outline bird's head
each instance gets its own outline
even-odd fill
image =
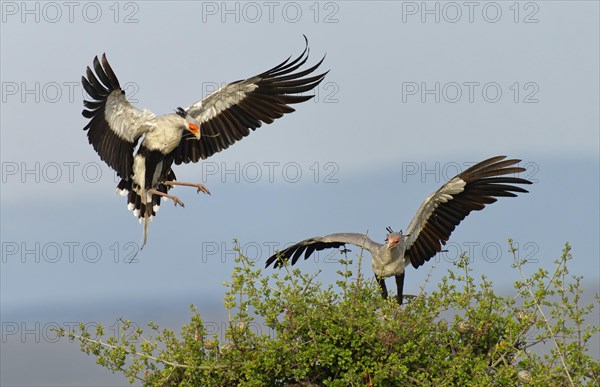
[[[390,228],[392,227],[388,227],[386,230],[388,231],[386,238],[385,246],[390,249],[395,247],[399,244],[403,237],[407,237],[406,236],[402,234],[402,230],[399,232],[395,232]]]
[[[179,107],[175,110],[177,114],[186,120],[186,124],[185,129],[186,130],[193,134],[197,141],[201,138],[200,128],[200,122],[191,116],[183,109],[183,108]]]

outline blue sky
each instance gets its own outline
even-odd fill
[[[125,384],[124,380],[98,368],[71,343],[50,343],[43,327],[75,321],[113,321],[120,316],[175,325],[185,319],[189,303],[199,305],[216,325],[227,316],[217,308],[233,265],[232,239],[237,237],[246,254],[263,262],[275,248],[312,236],[336,232],[368,232],[373,239],[383,241],[386,226],[405,229],[421,202],[443,182],[474,162],[499,154],[521,159],[528,170],[522,177],[535,181],[528,194],[499,202],[467,218],[450,238],[449,252],[417,271],[409,269],[405,292],[414,294],[432,270],[432,288],[461,250],[471,252],[475,273],[488,275],[506,293],[518,275],[511,269],[506,240],[512,237],[531,261],[526,269],[551,268],[566,240],[573,244],[572,274],[582,274],[589,294],[599,291],[599,43],[598,2],[507,2],[444,3],[358,2],[280,2],[268,3],[176,2],[76,3],[2,2],[1,222],[2,232],[1,294],[2,346],[2,384]],[[122,85],[136,105],[162,115],[195,102],[224,83],[260,73],[303,49],[303,33],[309,38],[312,64],[326,54],[323,69],[331,69],[314,100],[297,106],[296,112],[260,129],[232,147],[202,163],[175,167],[179,180],[205,183],[214,195],[206,197],[180,186],[174,191],[187,205],[182,209],[165,202],[149,230],[149,243],[132,264],[123,262],[138,246],[143,232],[121,197],[113,194],[117,179],[89,145],[83,129],[81,76],[95,55],[105,52]],[[321,280],[331,282],[335,277],[335,255],[323,255],[300,266],[307,271],[323,269]],[[17,365],[25,358],[33,360],[28,376]],[[66,364],[77,364],[87,372],[74,375]],[[60,355],[49,359],[40,355],[57,348]]]

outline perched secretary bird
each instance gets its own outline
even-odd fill
[[[397,302],[402,305],[405,270],[409,263],[418,268],[440,251],[457,225],[472,211],[482,210],[486,204],[494,203],[498,197],[516,197],[515,192],[525,193],[529,191],[511,184],[532,184],[528,180],[512,176],[503,176],[525,172],[524,168],[513,166],[521,160],[505,160],[505,156],[497,156],[478,163],[451,179],[422,203],[407,229],[406,234],[394,232],[389,226],[385,244],[380,244],[369,239],[366,234],[352,233],[339,233],[307,239],[289,247],[268,258],[266,267],[272,264],[275,268],[282,265],[284,261],[291,259],[291,265],[295,264],[303,253],[306,260],[313,252],[329,248],[338,248],[347,244],[355,245],[370,251],[372,255],[372,268],[382,292],[383,298],[387,298],[388,294],[384,278],[395,276],[397,287]]]
[[[158,211],[161,197],[173,200],[174,204],[184,205],[178,197],[168,194],[169,189],[176,185],[192,186],[205,193],[209,193],[208,189],[201,184],[178,182],[172,169],[172,164],[190,163],[205,159],[239,141],[264,123],[271,123],[276,119],[295,110],[288,105],[308,101],[314,95],[299,95],[313,89],[322,81],[327,73],[310,76],[321,64],[324,58],[309,69],[297,71],[308,59],[308,41],[305,36],[306,47],[300,56],[290,61],[291,57],[268,71],[247,79],[230,83],[203,99],[184,109],[179,106],[174,113],[158,116],[146,110],[137,109],[127,99],[115,74],[104,55],[101,62],[95,56],[93,63],[95,74],[89,66],[81,82],[93,101],[83,101],[86,108],[81,114],[91,120],[85,127],[90,142],[103,161],[116,171],[121,180],[116,191],[127,196],[128,207],[140,221],[144,220],[144,245],[146,244],[148,222]],[[138,140],[144,136],[135,156],[134,152]]]

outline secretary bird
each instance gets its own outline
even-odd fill
[[[522,160],[507,159],[503,156],[496,156],[480,162],[472,166],[448,181],[423,202],[406,230],[406,234],[395,232],[390,227],[386,229],[388,233],[384,245],[373,241],[367,235],[358,233],[339,233],[306,239],[283,250],[267,259],[265,267],[272,265],[275,269],[290,259],[293,266],[304,253],[304,259],[309,258],[313,252],[331,248],[338,248],[348,244],[355,245],[370,251],[372,268],[384,298],[389,297],[384,278],[395,276],[397,288],[397,302],[402,305],[405,269],[410,264],[417,269],[441,251],[455,228],[470,212],[482,210],[486,204],[494,203],[498,197],[515,197],[517,193],[527,193],[528,191],[512,184],[532,184],[532,181],[513,176],[526,170],[516,165]]]
[[[127,196],[128,209],[144,224],[143,246],[147,241],[148,223],[159,209],[161,197],[172,200],[175,205],[183,206],[183,201],[167,192],[175,185],[196,187],[198,192],[210,193],[204,185],[177,181],[172,168],[173,164],[194,163],[214,155],[247,136],[264,123],[270,124],[276,119],[295,110],[288,105],[310,100],[314,95],[302,95],[318,86],[328,72],[317,75],[310,75],[322,64],[324,58],[310,68],[299,70],[309,57],[308,41],[305,36],[305,50],[294,60],[288,59],[269,70],[250,78],[229,83],[205,98],[186,108],[178,107],[174,113],[157,116],[148,111],[136,108],[128,100],[104,53],[100,61],[96,56],[93,62],[94,72],[89,66],[81,82],[92,100],[84,100],[85,109],[81,114],[90,120],[85,127],[89,141],[102,160],[115,170],[121,180],[117,186],[117,192]],[[135,152],[138,142],[143,135],[141,143]]]

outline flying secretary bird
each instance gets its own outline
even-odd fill
[[[144,222],[144,245],[146,244],[148,223],[159,209],[161,197],[173,200],[174,204],[184,206],[180,199],[167,193],[174,185],[193,186],[200,192],[210,193],[203,184],[178,182],[172,169],[173,164],[196,162],[207,158],[249,135],[250,131],[294,111],[289,105],[310,100],[314,95],[300,95],[315,88],[324,78],[327,73],[308,76],[320,66],[324,58],[310,68],[298,70],[308,60],[308,41],[305,36],[306,46],[301,55],[292,60],[288,59],[271,69],[256,76],[230,83],[203,99],[184,109],[179,106],[174,113],[157,116],[148,111],[136,108],[128,100],[104,54],[101,61],[95,56],[93,63],[94,72],[88,67],[82,82],[84,88],[93,100],[84,102],[83,116],[91,120],[85,127],[90,142],[103,161],[116,171],[121,180],[116,191],[127,196],[128,207],[139,220]],[[143,135],[143,139],[134,157],[135,146]]]
[[[282,265],[284,261],[291,260],[293,266],[304,252],[305,260],[315,251],[331,248],[338,248],[347,244],[355,245],[370,251],[372,258],[372,267],[384,298],[388,296],[385,278],[395,276],[397,287],[397,302],[402,305],[405,267],[412,263],[414,268],[418,268],[440,251],[457,225],[472,211],[482,210],[486,204],[494,203],[498,197],[515,197],[517,193],[527,193],[528,191],[512,184],[532,184],[528,180],[512,176],[504,176],[525,172],[524,168],[515,166],[521,160],[505,160],[505,156],[497,156],[475,164],[446,183],[423,202],[406,230],[406,234],[395,232],[388,226],[385,244],[380,244],[369,239],[367,235],[356,233],[339,233],[307,239],[289,247],[267,259],[266,268],[272,264],[275,268]]]

